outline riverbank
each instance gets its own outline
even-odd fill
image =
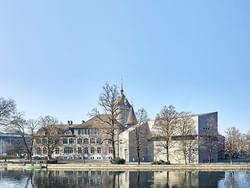
[[[48,164],[46,170],[91,170],[112,171],[151,171],[172,170],[192,170],[207,171],[211,171],[240,170],[250,170],[250,165],[249,163],[245,164],[203,164],[181,165],[162,165],[140,164],[142,165],[133,164],[117,165],[106,163],[103,164],[99,163],[69,163],[67,164]],[[29,164],[5,164],[1,163],[0,168],[7,168],[8,170],[21,169],[27,169],[27,167],[31,165]]]

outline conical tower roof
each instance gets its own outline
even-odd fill
[[[131,110],[130,110],[126,124],[126,125],[130,126],[138,124],[136,116],[134,112],[133,106],[132,108],[131,106]]]

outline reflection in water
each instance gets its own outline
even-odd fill
[[[127,171],[123,172],[95,171],[34,171],[36,172],[28,171],[9,171],[0,169],[0,187],[9,188],[46,188],[57,187],[64,188],[69,187],[76,188],[80,187],[89,188],[101,187],[106,188],[173,188],[207,188],[215,187],[222,188],[250,188],[250,172],[240,171],[242,172],[221,172],[187,171],[160,171],[156,172],[150,171]]]

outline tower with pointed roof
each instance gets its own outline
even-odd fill
[[[126,125],[128,118],[129,114],[131,110],[132,106],[129,102],[127,98],[124,93],[123,87],[122,83],[121,85],[120,95],[117,99],[117,108],[118,108],[117,112],[118,114],[117,119],[118,121],[124,128],[127,127],[127,123]]]

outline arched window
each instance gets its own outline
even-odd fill
[[[89,139],[87,138],[84,139],[84,144],[88,144],[89,143]]]
[[[73,153],[73,148],[71,147],[65,147],[64,150],[65,155],[66,154],[70,154]]]

